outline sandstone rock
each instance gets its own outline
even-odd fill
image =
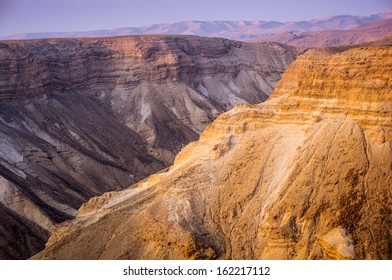
[[[152,181],[132,186],[133,189],[144,188],[136,195],[124,200],[109,199],[105,207],[100,207],[59,227],[69,230],[37,255],[33,259],[73,259],[84,258],[103,259],[142,258],[159,259],[184,258],[258,259],[392,259],[391,237],[392,209],[392,86],[390,78],[392,74],[392,48],[388,46],[321,49],[306,52],[291,64],[268,101],[259,105],[240,105],[218,117],[202,134],[199,140],[186,146],[176,158],[174,165],[166,171],[156,175]],[[200,248],[208,248],[209,253],[201,254]],[[127,190],[117,194],[116,197],[126,196]],[[89,208],[90,201],[83,208]]]
[[[164,168],[173,162],[175,154],[189,142],[194,140],[217,115],[240,103],[258,103],[266,99],[290,62],[297,56],[299,50],[284,45],[271,43],[254,45],[217,38],[204,38],[188,36],[132,36],[111,38],[36,40],[28,41],[2,41],[0,47],[0,184],[1,192],[0,202],[12,215],[8,217],[1,216],[0,221],[10,227],[9,221],[16,215],[28,220],[19,230],[27,235],[45,233],[39,236],[39,242],[26,246],[19,241],[21,235],[6,235],[10,242],[0,245],[2,250],[22,253],[6,255],[11,258],[27,257],[41,249],[52,225],[75,216],[77,209],[90,198],[109,191],[118,191]],[[33,224],[39,225],[40,230],[25,230]]]

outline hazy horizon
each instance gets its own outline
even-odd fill
[[[152,24],[171,23],[182,21],[219,21],[223,20],[234,21],[272,20],[284,22],[307,20],[329,16],[344,15],[370,15],[380,13],[389,8],[392,4],[391,0],[381,0],[373,1],[367,0],[347,1],[333,0],[329,1],[283,0],[268,0],[264,1],[248,0],[206,0],[190,1],[170,0],[166,1],[150,0],[113,0],[109,1],[99,0],[0,0],[0,37],[10,35],[22,33],[71,32],[111,29],[126,27],[139,27]]]

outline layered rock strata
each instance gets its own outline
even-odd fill
[[[221,115],[203,132],[198,141],[190,143],[177,156],[174,165],[164,172],[156,174],[124,191],[110,193],[92,199],[79,210],[77,218],[57,226],[49,240],[45,250],[36,255],[35,259],[264,259],[392,259],[392,247],[392,49],[389,45],[368,47],[320,49],[308,51],[291,64],[268,101],[259,105],[240,105]]]
[[[273,43],[253,45],[217,38],[204,38],[188,36],[132,36],[111,38],[36,40],[28,41],[0,41],[0,183],[1,225],[0,258],[26,258],[43,248],[52,226],[74,216],[81,204],[90,198],[108,191],[120,190],[171,164],[176,153],[189,142],[195,140],[204,128],[219,114],[240,103],[258,103],[266,99],[290,62],[294,60],[298,51],[291,47]]]

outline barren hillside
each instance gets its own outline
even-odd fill
[[[51,226],[74,216],[81,204],[90,198],[111,190],[120,190],[172,164],[175,155],[184,146],[195,139],[216,116],[240,103],[256,103],[264,101],[271,93],[276,82],[280,79],[288,64],[294,60],[298,52],[295,48],[271,43],[254,45],[223,39],[186,36],[131,36],[111,38],[35,40],[27,41],[0,41],[0,212],[0,258],[26,258],[42,249],[48,237]]]
[[[45,250],[36,255],[35,259],[311,259],[392,259],[392,253],[392,82],[392,49],[389,45],[368,47],[317,49],[306,52],[291,64],[269,100],[259,105],[240,105],[221,115],[203,132],[198,141],[190,143],[177,156],[174,165],[167,170],[121,192],[114,192],[92,199],[81,207],[76,218],[55,228]]]

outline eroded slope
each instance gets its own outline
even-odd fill
[[[2,236],[1,251],[19,253],[2,255],[0,257],[25,258],[43,248],[51,226],[75,215],[81,204],[90,198],[108,191],[122,189],[171,164],[176,153],[189,142],[195,140],[204,128],[219,114],[240,103],[257,103],[266,99],[288,65],[297,55],[297,49],[277,44],[265,44],[253,45],[216,38],[204,38],[188,36],[132,36],[128,37],[85,39],[64,39],[0,42],[0,203],[7,209],[1,217],[1,222],[6,227],[11,226],[9,221],[19,217],[16,225],[20,235],[4,229]],[[23,231],[29,241],[28,245],[20,241]]]
[[[175,163],[165,172],[156,174],[124,191],[111,193],[92,199],[81,207],[76,218],[55,228],[45,250],[33,257],[39,259],[215,259],[391,259],[392,188],[392,48],[388,46],[373,47],[339,48],[307,51],[290,66],[268,101],[259,105],[240,105],[220,116],[203,132],[199,140],[186,146],[176,158]]]

